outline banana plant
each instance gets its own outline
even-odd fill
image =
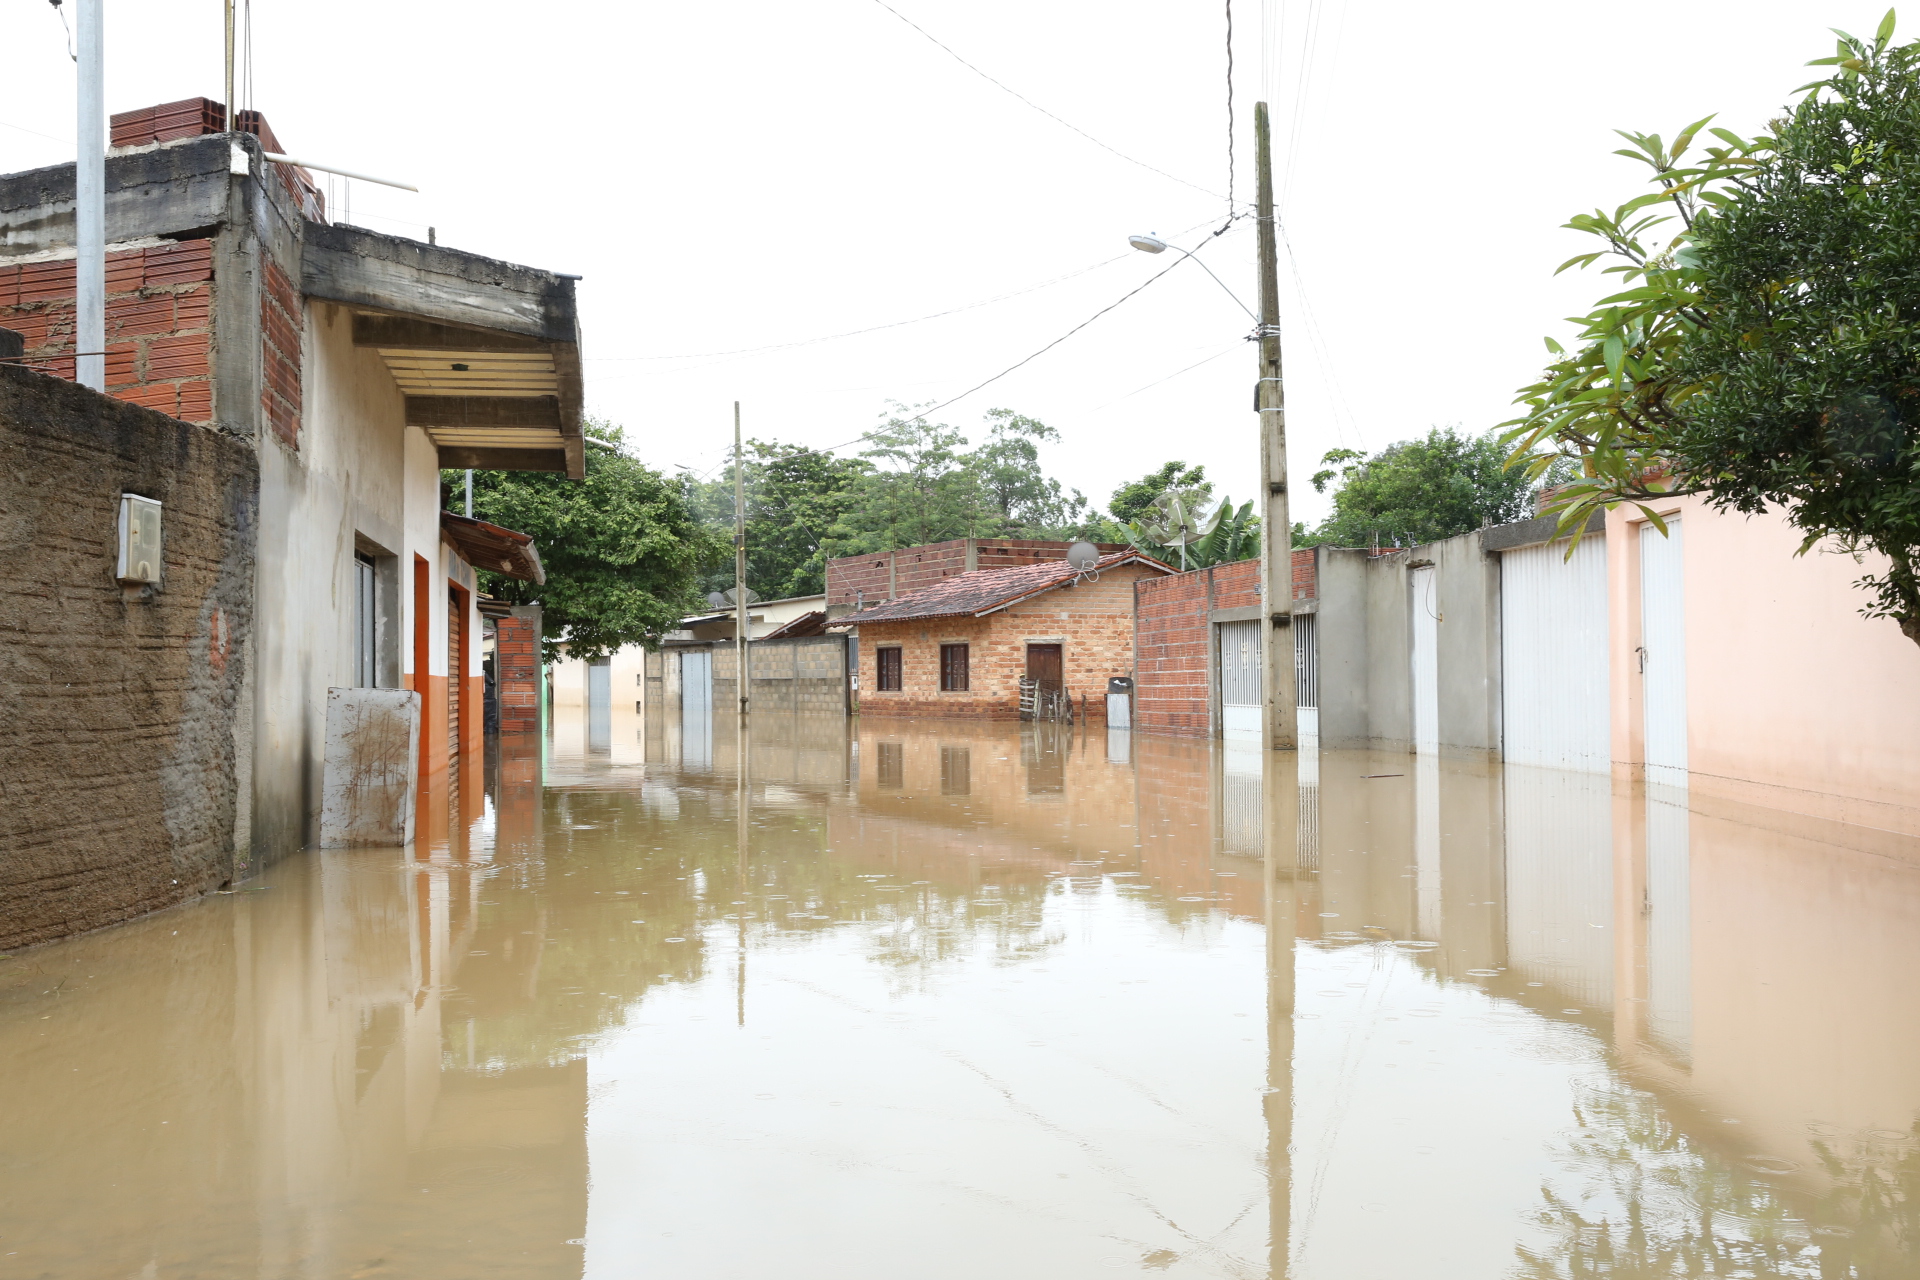
[[[1195,490],[1169,490],[1157,498],[1146,514],[1122,527],[1132,545],[1162,561],[1177,562],[1183,571],[1232,562],[1257,554],[1259,520],[1253,516],[1251,501],[1237,508],[1225,497],[1210,516],[1205,511],[1205,493]]]

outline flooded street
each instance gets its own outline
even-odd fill
[[[675,1280],[1159,1276],[1371,1280],[1581,1277],[1911,1277],[1920,1264],[1920,846],[1897,837],[1575,774],[1400,754],[1308,753],[1263,776],[1261,753],[1217,744],[1034,725],[758,717],[744,783],[731,723],[651,726],[620,711],[591,725],[563,717],[548,745],[517,739],[416,850],[304,853],[226,895],[0,961],[0,1278],[671,1277]]]

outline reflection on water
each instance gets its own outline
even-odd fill
[[[1557,771],[1361,753],[1287,756],[1071,727],[759,717],[744,785],[733,717],[637,717],[618,699],[535,744],[510,742],[410,850],[302,855],[230,895],[0,962],[0,1277],[843,1277],[1150,1274],[1328,1280],[1741,1276],[1878,1279],[1920,1273],[1920,1019],[1907,976],[1920,968],[1920,854],[1909,842]]]

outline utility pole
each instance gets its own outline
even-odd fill
[[[100,392],[105,390],[105,157],[107,134],[104,106],[103,0],[77,0],[77,52],[76,253],[76,382]]]
[[[474,509],[473,504],[473,468],[465,469],[464,482],[464,515],[469,519],[473,518]]]
[[[739,714],[743,723],[748,713],[750,677],[748,650],[749,640],[749,626],[747,613],[745,513],[740,404],[736,401],[734,405],[735,429],[734,485],[736,526],[734,543],[736,584],[734,588],[736,676],[739,698]]]
[[[1292,608],[1291,538],[1279,306],[1277,294],[1277,244],[1273,190],[1268,106],[1262,101],[1255,106],[1258,251],[1260,320],[1257,332],[1260,374],[1254,401],[1260,419],[1262,479],[1262,611],[1268,622],[1263,631],[1263,736],[1267,751],[1297,751],[1297,696]]]
[[[234,0],[224,0],[224,88],[223,109],[225,113],[224,127],[227,132],[237,131],[237,105],[234,98],[235,90],[235,9]]]

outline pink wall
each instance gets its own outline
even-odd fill
[[[1868,597],[1853,582],[1878,566],[1817,549],[1795,558],[1801,535],[1778,516],[1714,514],[1699,498],[1654,505],[1663,517],[1682,516],[1690,788],[1695,792],[1906,834],[1920,835],[1920,651],[1890,620],[1866,620],[1858,612]],[[1640,641],[1639,510],[1623,506],[1607,517],[1613,757],[1630,769],[1644,760],[1641,680],[1634,651]]]

